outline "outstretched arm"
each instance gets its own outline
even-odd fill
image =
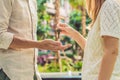
[[[61,33],[74,39],[79,45],[79,47],[80,45],[83,50],[85,48],[86,40],[80,33],[68,25],[63,23],[59,23],[57,27],[57,28],[61,30]]]
[[[21,49],[32,48],[37,48],[47,50],[51,50],[55,51],[59,50],[63,50],[71,46],[71,45],[68,44],[68,45],[63,46],[60,42],[51,40],[49,39],[44,40],[40,41],[26,40],[26,39],[15,36],[14,35],[12,43],[10,44],[9,48],[15,49],[19,49],[23,48]]]
[[[23,38],[17,37],[19,36],[16,36],[13,34],[9,32],[8,31],[9,24],[9,20],[11,16],[12,12],[12,0],[6,0],[8,1],[4,0],[0,0],[0,49],[8,49],[10,48],[15,49],[19,49],[23,48],[21,49],[30,48],[34,48],[45,49],[57,51],[55,50],[61,50],[66,48],[70,46],[71,45],[66,45],[64,46],[60,44],[62,43],[58,42],[51,40],[44,40],[39,42],[30,40],[27,40]]]

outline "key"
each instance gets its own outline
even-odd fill
[[[60,34],[61,30],[59,29],[57,30],[58,40],[60,38]]]

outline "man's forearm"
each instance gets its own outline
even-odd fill
[[[14,49],[19,49],[24,48],[22,49],[29,48],[38,48],[38,46],[39,46],[37,41],[29,40],[22,38],[14,36],[13,40],[10,46],[8,47]]]

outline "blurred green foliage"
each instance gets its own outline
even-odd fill
[[[72,60],[62,60],[62,72],[66,72],[70,71],[77,72],[81,71],[82,65],[82,61],[77,61],[73,63]],[[54,62],[56,61],[52,61],[50,64],[46,63],[44,67],[40,65],[38,65],[38,70],[41,72],[59,72],[60,70],[59,69],[59,65]]]
[[[80,32],[82,31],[81,23],[82,19],[82,15],[81,11],[75,10],[70,14],[70,20],[69,24],[75,29]]]
[[[70,20],[69,23],[71,26],[72,27],[79,32],[82,33],[82,23],[81,22],[82,21],[82,12],[80,10],[75,10],[71,12],[71,14],[70,14]],[[88,15],[86,15],[86,25],[90,24],[91,20]],[[88,30],[86,29],[86,30]],[[88,31],[87,32],[88,32]]]
[[[52,30],[49,24],[51,18],[51,14],[50,16],[46,11],[46,7],[44,6],[44,2],[45,4],[47,0],[37,0],[37,4],[38,10],[37,9],[38,15],[38,19],[37,32],[38,40],[41,40],[47,38],[54,39],[54,36],[49,34]],[[68,37],[64,36],[61,37],[61,41],[63,44],[67,44],[69,43],[73,45],[72,47],[68,49],[73,54],[67,54],[67,57],[72,58],[67,61],[68,60],[62,60],[62,64],[63,70],[62,70],[63,72],[70,71],[80,71],[82,67],[82,61],[74,61],[73,59],[75,54],[76,55],[78,53],[77,50],[78,45],[77,44],[74,40]],[[82,31],[81,23],[82,19],[82,12],[78,9],[76,9],[72,11],[70,15],[70,18],[69,25],[81,33]],[[46,63],[45,66],[38,65],[38,68],[40,72],[59,72],[59,67],[56,63],[55,65],[55,61],[52,61],[50,64]],[[85,2],[84,4],[83,0],[69,0],[72,6],[74,6],[74,8],[78,8],[79,6],[77,5],[84,6],[85,6]],[[91,20],[88,16],[87,14],[86,25],[88,25],[91,21]],[[43,54],[49,53],[47,52]],[[41,52],[38,53],[41,54]],[[45,20],[45,24],[44,22]]]
[[[50,26],[47,24],[50,20],[50,14],[49,16],[47,12],[46,11],[46,7],[45,9],[44,2],[45,4],[47,0],[37,0],[37,4],[38,10],[37,9],[38,15],[38,19],[37,30],[38,40],[40,40],[45,39],[49,34],[50,29],[51,30]],[[42,22],[46,21],[45,22],[45,23]]]
[[[85,7],[85,0],[69,0],[70,3],[72,7],[76,8],[77,10],[80,6]]]

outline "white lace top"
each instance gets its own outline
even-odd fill
[[[119,38],[120,40],[120,1],[118,0],[106,0],[103,5],[100,11],[98,16],[97,17],[96,21],[93,26],[91,30],[88,35],[87,42],[85,49],[83,64],[82,75],[82,80],[97,80],[98,75],[100,67],[101,62],[103,55],[103,41],[101,36],[106,35],[111,36],[117,38]],[[120,80],[120,47],[119,48],[119,54],[117,58],[117,61],[115,65],[114,70],[113,72],[110,80]],[[118,44],[120,45],[120,43]]]

